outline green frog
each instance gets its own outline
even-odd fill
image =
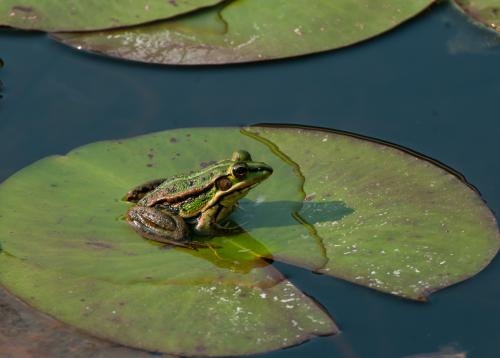
[[[266,163],[252,161],[250,153],[244,150],[240,150],[233,153],[232,158],[215,163],[193,173],[175,176],[171,178],[153,180],[135,187],[126,194],[124,199],[136,204],[127,211],[127,221],[141,236],[159,242],[187,247],[197,247],[190,239],[190,227],[196,235],[213,236],[239,233],[243,230],[237,225],[230,225],[224,220],[235,210],[238,201],[246,195],[249,191],[271,175],[274,170]]]

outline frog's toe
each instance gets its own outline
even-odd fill
[[[245,230],[240,226],[234,222],[232,221],[227,221],[223,224],[217,224],[217,223],[213,225],[213,229],[216,234],[239,234],[245,232]]]

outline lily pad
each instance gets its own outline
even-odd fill
[[[139,237],[122,219],[130,203],[120,200],[131,187],[152,178],[164,177],[202,167],[210,161],[228,157],[234,149],[241,147],[250,149],[255,159],[262,158],[276,169],[278,181],[269,181],[258,187],[264,189],[255,200],[263,205],[273,198],[288,207],[287,216],[303,197],[300,179],[293,172],[294,168],[274,155],[265,145],[248,136],[241,135],[238,129],[193,129],[166,132],[123,141],[97,143],[76,149],[66,156],[49,157],[26,168],[1,185],[0,195],[13,210],[0,210],[0,243],[4,252],[0,256],[0,281],[16,294],[35,307],[94,335],[135,347],[182,355],[237,355],[263,352],[300,343],[314,335],[332,334],[338,331],[328,314],[313,301],[299,291],[268,263],[270,259],[292,257],[298,264],[313,268],[320,268],[326,259],[318,244],[301,224],[291,228],[297,237],[278,240],[272,233],[287,232],[283,222],[258,241],[247,233],[229,238],[219,237],[209,242],[213,247],[196,251],[179,248],[166,248]],[[287,177],[289,184],[285,190],[278,190]],[[300,251],[311,253],[302,259]]]
[[[76,33],[54,34],[54,38],[76,48],[120,58],[137,61],[164,64],[217,64],[256,61],[289,57],[325,51],[348,46],[378,35],[395,27],[427,8],[435,0],[386,0],[382,1],[364,0],[337,0],[333,2],[329,0],[233,0],[205,10],[196,12],[176,19],[134,28],[83,34]]]
[[[74,1],[62,2],[50,0],[2,0],[0,4],[0,25],[23,29],[49,31],[84,31],[105,29],[135,25],[172,17],[221,2],[222,0],[110,0],[103,1],[99,0]]]
[[[480,23],[485,26],[497,31],[500,31],[500,2],[497,0],[454,0],[455,4],[466,14],[476,21]]]
[[[494,217],[476,192],[455,174],[421,156],[384,144],[338,132],[286,127],[251,127],[242,130],[235,128],[208,128],[172,130],[121,141],[101,142],[78,148],[66,155],[46,158],[18,172],[0,186],[0,281],[11,291],[36,308],[92,334],[130,346],[180,355],[239,355],[268,351],[296,344],[316,335],[333,334],[338,330],[327,313],[284,278],[269,262],[278,260],[345,279],[361,285],[410,299],[424,300],[428,293],[472,276],[486,266],[498,251],[500,238]],[[273,175],[249,194],[232,218],[246,230],[245,234],[209,239],[210,248],[195,250],[167,248],[139,237],[122,218],[130,204],[120,199],[130,188],[149,179],[165,177],[205,166],[209,161],[226,158],[237,148],[248,149],[256,160],[265,161],[275,169]]]
[[[417,300],[426,300],[430,293],[470,277],[484,268],[496,254],[500,245],[500,237],[495,218],[475,190],[471,188],[459,174],[413,152],[346,134],[297,128],[257,128],[250,130],[270,142],[279,143],[279,149],[299,166],[305,178],[304,190],[312,207],[318,206],[316,211],[305,212],[301,215],[313,225],[324,245],[328,262],[320,272],[399,296]],[[328,202],[344,203],[355,210],[352,214],[339,219],[323,214],[321,208]]]
[[[162,351],[183,356],[230,356],[263,352],[286,347],[299,343],[315,335],[335,334],[337,329],[327,314],[319,308],[315,302],[303,294],[288,281],[282,279],[269,288],[248,287],[236,285],[227,285],[216,282],[208,284],[119,284],[71,275],[26,264],[16,258],[2,258],[1,281],[32,305],[66,322],[100,337],[127,345],[154,351]],[[2,268],[9,265],[6,271]]]

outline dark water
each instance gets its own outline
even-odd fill
[[[236,126],[261,122],[305,124],[347,130],[397,143],[438,159],[459,171],[480,190],[492,211],[500,212],[500,167],[498,139],[500,135],[499,99],[500,95],[500,37],[470,25],[466,19],[445,4],[437,6],[413,21],[382,37],[348,49],[298,59],[269,63],[209,68],[186,68],[151,66],[122,62],[76,52],[49,40],[43,35],[0,30],[0,55],[7,65],[0,71],[0,78],[5,84],[4,97],[0,102],[0,181],[37,159],[53,154],[62,154],[77,146],[103,139],[128,137],[169,128],[200,126]],[[323,304],[335,318],[344,333],[339,336],[318,338],[300,346],[265,355],[271,357],[327,356],[332,357],[395,357],[437,351],[444,347],[467,352],[470,357],[496,357],[500,348],[500,284],[500,260],[497,259],[477,277],[433,295],[427,305],[408,302],[328,277],[317,275],[282,264],[276,264],[297,286]]]

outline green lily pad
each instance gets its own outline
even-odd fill
[[[474,20],[484,25],[485,26],[497,31],[500,31],[500,2],[497,0],[454,0],[455,4],[466,14]]]
[[[239,129],[219,129],[214,130],[198,129],[171,131],[123,141],[97,143],[76,149],[66,156],[49,157],[26,168],[2,184],[0,192],[3,204],[11,209],[0,209],[0,243],[4,251],[0,258],[0,281],[16,294],[37,308],[94,335],[135,347],[182,355],[237,355],[261,352],[297,344],[315,335],[334,334],[337,330],[328,313],[299,291],[268,263],[270,259],[279,259],[314,269],[320,268],[326,260],[319,244],[303,226],[295,224],[291,231],[297,235],[280,240],[273,233],[286,232],[286,219],[257,241],[251,232],[231,237],[219,237],[209,241],[212,247],[196,251],[179,248],[166,248],[139,237],[122,218],[130,204],[120,200],[131,187],[152,178],[164,177],[202,167],[208,162],[230,156],[233,150],[242,147],[249,149],[256,160],[261,157],[278,171],[273,177],[279,180],[264,182],[253,194],[254,201],[263,205],[271,200],[284,203],[287,217],[300,203],[303,196],[300,178],[294,175],[294,168],[273,154],[266,145],[240,134]],[[283,190],[278,190],[285,179],[290,184]],[[301,252],[311,253],[301,259]],[[54,306],[54,297],[60,302]]]
[[[338,0],[333,2],[328,0],[233,0],[214,7],[172,20],[135,28],[82,34],[55,34],[54,38],[76,48],[125,59],[150,63],[171,64],[217,64],[256,61],[289,57],[325,51],[348,46],[378,35],[395,27],[417,14],[432,4],[435,0],[387,0],[383,1],[363,0]]]
[[[270,288],[263,288],[221,284],[217,282],[206,284],[120,284],[70,275],[63,272],[44,269],[26,264],[20,259],[4,257],[0,264],[2,268],[0,279],[14,292],[24,298],[26,302],[66,322],[100,337],[127,345],[154,351],[162,351],[183,356],[229,356],[263,352],[286,347],[299,343],[315,335],[335,334],[337,329],[327,314],[319,308],[315,302],[303,294],[288,281],[281,278]]]
[[[284,127],[251,127],[242,130],[235,128],[204,128],[167,131],[121,141],[100,142],[75,149],[67,155],[46,158],[18,172],[0,186],[0,282],[31,305],[63,321],[98,336],[130,346],[180,355],[239,355],[268,351],[300,343],[315,335],[333,334],[338,330],[328,314],[312,300],[303,294],[268,263],[277,260],[345,279],[377,290],[412,299],[423,300],[431,292],[472,276],[486,266],[498,251],[500,238],[494,217],[475,191],[454,174],[424,158],[385,144],[330,131]],[[165,247],[139,237],[122,218],[130,204],[120,199],[130,188],[147,180],[169,176],[205,166],[209,161],[226,158],[237,148],[248,149],[255,159],[270,164],[275,170],[271,177],[252,191],[231,217],[247,231],[243,234],[209,239],[210,247],[197,250]]]
[[[273,143],[279,143],[279,149],[299,166],[305,178],[304,190],[311,206],[318,205],[317,216],[323,215],[322,221],[316,218],[313,210],[302,214],[305,219],[313,224],[318,236],[322,238],[328,262],[320,272],[399,296],[417,300],[426,300],[430,293],[468,278],[483,269],[497,253],[500,245],[500,237],[495,219],[478,194],[460,176],[417,154],[387,145],[340,133],[302,129],[256,128],[253,132]],[[322,214],[321,207],[324,202],[341,202],[356,210],[351,214],[339,219]]]
[[[51,0],[2,0],[0,4],[0,25],[23,29],[49,31],[83,31],[107,29],[135,25],[168,18],[189,12],[203,7],[215,5],[223,0],[130,0],[126,1],[114,0],[103,1],[99,0],[73,1],[63,3]]]

